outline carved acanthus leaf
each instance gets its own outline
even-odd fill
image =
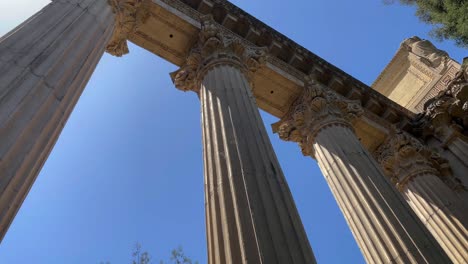
[[[400,131],[392,133],[389,137],[374,153],[376,159],[381,165],[385,173],[396,185],[398,189],[402,190],[413,178],[427,174],[439,176],[442,180],[447,182],[454,180],[450,166],[447,160],[440,156],[437,152],[426,147],[421,142],[405,132]]]
[[[213,66],[219,63],[229,64],[239,68],[249,77],[257,70],[266,63],[267,49],[247,45],[240,39],[234,35],[223,32],[220,26],[214,20],[210,14],[201,18],[202,23],[198,41],[192,49],[189,54],[184,65],[177,71],[171,73],[171,77],[176,87],[183,91],[198,91],[203,74]]]
[[[308,76],[305,80],[305,85],[302,95],[293,103],[288,112],[281,120],[273,125],[275,131],[282,140],[298,142],[304,155],[313,156],[313,145],[316,135],[323,127],[333,124],[339,124],[347,126],[351,126],[351,122],[364,113],[359,101],[348,100],[340,96],[330,89],[320,84],[312,77]]]
[[[150,0],[107,0],[112,7],[113,11],[116,15],[116,25],[111,39],[106,48],[106,51],[111,54],[119,57],[129,53],[127,42],[129,35],[137,30],[139,26],[145,23],[150,16],[149,9]]]

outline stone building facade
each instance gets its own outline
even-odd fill
[[[262,109],[280,119],[271,126],[281,139],[298,143],[303,154],[316,159],[365,258],[368,263],[468,263],[467,213],[468,159],[468,69],[451,60],[446,53],[435,48],[430,42],[414,37],[405,41],[395,57],[371,88],[357,80],[228,2],[220,0],[56,0],[0,40],[0,237],[4,236],[58,137],[66,121],[103,53],[122,56],[128,53],[127,40],[181,67],[170,75],[177,89],[198,93],[201,104],[208,255],[209,263],[312,263],[316,262],[288,186],[268,137],[258,109]]]

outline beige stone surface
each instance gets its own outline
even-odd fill
[[[448,84],[455,74],[460,68],[460,64],[449,57],[447,53],[436,48],[432,43],[427,40],[423,40],[417,37],[411,37],[402,42],[400,47],[393,58],[374,82],[371,87],[382,94],[413,112],[418,113],[424,111],[424,103],[446,88]]]

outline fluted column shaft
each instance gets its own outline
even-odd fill
[[[66,121],[103,53],[114,29],[115,16],[106,0],[58,0],[52,2],[28,20],[0,39],[0,239],[2,239],[56,141]]]
[[[342,211],[346,218],[354,236],[358,243],[368,263],[451,263],[434,240],[407,206],[395,189],[385,177],[378,164],[365,149],[349,127],[336,125],[332,125],[321,130],[317,135],[313,146],[317,161]]]
[[[430,173],[426,173],[416,177],[405,186],[401,191],[405,199],[442,247],[453,262],[459,264],[468,263],[468,233],[465,225],[468,225],[468,209],[458,197],[442,182],[438,176]]]
[[[277,123],[273,127],[282,139],[299,143],[304,154],[315,158],[330,187],[333,194],[365,258],[368,263],[412,263],[416,264],[427,263],[451,263],[447,256],[383,173],[378,163],[367,151],[354,133],[352,124],[357,117],[364,114],[359,102],[343,98],[315,80],[313,76],[306,76],[303,94],[295,101],[286,115]]]
[[[205,168],[205,192],[209,254],[209,263],[315,263],[308,241],[288,187],[268,137],[246,78],[239,69],[228,65],[219,65],[210,70],[203,79],[200,95],[202,107],[202,120]]]
[[[250,87],[249,77],[265,63],[265,49],[250,46],[228,32],[223,31],[210,15],[201,18],[202,24],[198,42],[192,49],[183,66],[171,75],[176,87],[184,91],[196,91],[201,99],[203,143],[206,221],[208,248],[208,264],[256,264],[261,263],[276,264],[303,264],[316,262],[291,194],[267,134]]]
[[[466,227],[468,223],[468,208],[461,198],[442,181],[442,177],[448,178],[452,177],[448,161],[407,133],[399,131],[398,133],[392,133],[382,145],[377,149],[375,154],[385,173],[396,185],[409,205],[441,246],[454,263],[468,263],[468,233]]]
[[[447,148],[467,167],[468,167],[468,143],[465,139],[467,137],[457,136],[446,143]]]

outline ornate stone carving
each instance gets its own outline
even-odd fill
[[[265,63],[267,51],[266,48],[253,47],[245,45],[240,39],[233,35],[222,31],[219,25],[214,21],[212,15],[201,17],[201,29],[198,41],[192,49],[189,54],[184,65],[177,71],[171,73],[171,77],[176,87],[183,91],[194,91],[198,92],[203,75],[212,67],[220,63],[227,64],[237,67],[249,77]]]
[[[403,47],[407,48],[408,51],[418,56],[421,61],[428,66],[434,68],[444,68],[448,62],[449,58],[448,54],[444,51],[437,49],[431,42],[427,40],[423,40],[416,36],[406,39],[402,44]]]
[[[303,93],[292,105],[288,113],[278,122],[273,125],[274,132],[278,134],[282,140],[298,142],[304,155],[309,156],[313,156],[313,145],[316,134],[323,128],[330,125],[341,125],[350,127],[353,120],[364,113],[359,101],[349,100],[341,97],[333,91],[322,85],[315,80],[313,76],[308,76],[305,81],[305,85]]]
[[[428,148],[415,138],[404,132],[393,132],[389,137],[375,152],[376,159],[381,165],[385,173],[392,181],[400,191],[414,178],[426,174],[439,176],[451,189],[457,189],[464,188],[458,179],[453,176],[448,161],[442,157],[436,152]]]
[[[450,82],[454,79],[456,75],[459,70],[457,67],[451,66],[433,87],[421,100],[415,107],[416,111],[421,112],[425,111],[424,110],[424,104],[430,99],[436,96],[443,90],[447,87]]]
[[[450,127],[461,134],[466,134],[468,129],[468,68],[466,63],[450,82],[446,90],[440,92],[437,96],[432,99],[428,100],[424,107],[424,112],[417,116],[413,124],[415,128],[415,133],[424,137],[432,134],[440,138],[447,138],[447,132]]]
[[[129,35],[137,30],[138,26],[146,22],[146,20],[150,17],[149,4],[151,4],[151,0],[107,0],[112,7],[113,11],[116,15],[116,26],[112,38],[107,46],[106,51],[111,54],[119,57],[129,53],[127,42]]]

